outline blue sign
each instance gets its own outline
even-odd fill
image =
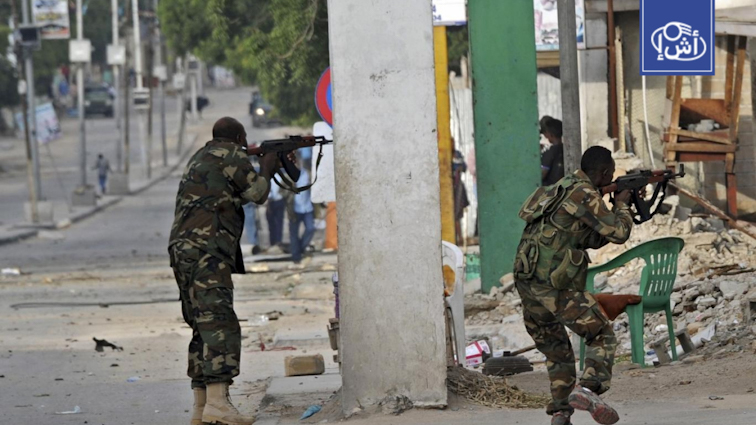
[[[641,0],[640,10],[641,24],[641,75],[715,75],[714,35],[715,27],[714,0]]]

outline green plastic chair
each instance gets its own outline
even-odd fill
[[[627,306],[626,312],[629,317],[629,326],[631,334],[631,340],[632,362],[645,367],[644,330],[644,314],[665,311],[673,360],[678,360],[675,344],[675,332],[670,302],[670,298],[677,274],[677,264],[678,256],[684,245],[684,240],[674,237],[666,237],[644,243],[625,252],[606,263],[588,269],[586,283],[586,290],[594,293],[594,279],[597,274],[618,268],[637,258],[641,258],[646,262],[641,275],[639,294],[642,298],[641,304]],[[580,350],[580,370],[584,369],[586,346],[585,341],[581,337]]]

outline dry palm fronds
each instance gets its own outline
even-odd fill
[[[547,405],[550,400],[547,396],[536,394],[530,394],[508,384],[504,377],[488,376],[460,367],[454,367],[448,369],[447,384],[450,391],[475,403],[489,407],[498,408],[541,408]]]

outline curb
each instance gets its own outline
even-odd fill
[[[48,225],[36,225],[31,228],[20,228],[17,230],[8,230],[9,236],[0,236],[0,246],[14,243],[38,236],[39,232],[43,230],[47,230],[64,229],[112,206],[123,200],[125,196],[119,196],[109,199],[96,207],[91,207],[68,218]],[[147,190],[168,177],[181,165],[185,163],[188,156],[195,151],[190,147],[193,147],[200,135],[193,134],[188,142],[186,151],[179,158],[177,162],[161,175],[130,192],[128,196],[137,195]]]

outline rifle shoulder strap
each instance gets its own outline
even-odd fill
[[[282,178],[280,183],[276,178],[274,174],[273,179],[281,188],[290,191],[296,194],[309,190],[313,186],[317,180],[318,176],[318,171],[323,155],[322,148],[323,150],[323,145],[319,145],[319,149],[318,154],[316,161],[315,174],[312,182],[306,186],[298,187],[296,186],[296,182],[290,182],[279,170],[277,174]]]

